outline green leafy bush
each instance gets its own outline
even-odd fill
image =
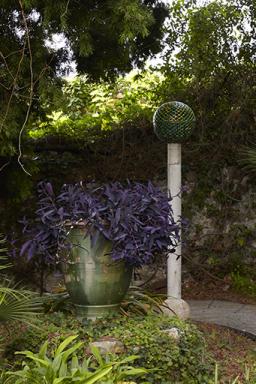
[[[82,349],[84,343],[80,342],[72,343],[78,336],[68,336],[54,351],[53,357],[48,357],[48,340],[43,345],[37,354],[30,351],[17,352],[25,357],[30,362],[24,361],[22,369],[17,371],[8,371],[5,375],[7,378],[4,383],[23,384],[37,384],[42,383],[49,384],[70,383],[85,384],[102,383],[109,384],[120,383],[124,378],[133,376],[136,377],[147,374],[147,370],[143,368],[134,368],[128,364],[132,362],[138,357],[131,356],[121,359],[113,360],[110,355],[103,359],[96,347],[91,347],[92,352],[94,359],[85,357],[81,363],[78,358],[77,352]]]
[[[122,357],[136,355],[141,356],[133,363],[135,367],[144,367],[149,370],[153,368],[157,368],[156,372],[151,370],[147,376],[147,382],[156,384],[177,383],[185,383],[194,384],[207,382],[208,374],[211,374],[212,367],[205,351],[205,346],[204,339],[195,326],[184,322],[176,318],[169,318],[162,315],[158,315],[138,316],[132,315],[128,317],[123,316],[98,319],[95,321],[87,321],[82,324],[77,320],[72,317],[66,316],[60,313],[56,313],[45,318],[41,332],[29,329],[7,347],[5,352],[9,362],[12,363],[14,351],[28,348],[36,352],[42,342],[42,337],[49,340],[49,350],[51,354],[58,344],[65,339],[68,335],[77,334],[87,344],[104,336],[108,336],[115,337],[123,343],[126,351]],[[180,336],[180,340],[176,341],[172,338],[166,335],[166,330],[174,327],[178,329]],[[143,379],[137,378],[136,383],[144,383]]]
[[[63,88],[63,95],[61,100],[54,111],[49,111],[45,120],[38,120],[30,131],[29,136],[36,139],[42,137],[52,134],[71,137],[89,142],[94,142],[97,138],[105,136],[107,131],[122,127],[130,122],[138,120],[138,124],[143,124],[144,120],[151,121],[154,110],[159,102],[156,96],[155,91],[163,79],[159,73],[154,74],[151,72],[141,75],[132,72],[125,77],[121,77],[114,83],[100,82],[102,83],[90,83],[86,77],[78,77],[71,81],[67,82]],[[48,104],[46,102],[45,107],[46,113],[48,108]]]
[[[231,282],[234,289],[239,292],[243,294],[248,295],[254,297],[256,296],[256,283],[248,273],[248,275],[244,275],[242,274],[238,271],[233,271],[235,272],[231,272]]]
[[[65,327],[61,327],[61,328],[45,318],[42,323],[36,322],[34,323],[39,327],[28,327],[21,329],[17,328],[17,336],[13,338],[11,342],[5,346],[4,352],[4,356],[7,362],[7,363],[11,364],[15,363],[15,367],[20,367],[21,363],[21,359],[18,355],[14,356],[16,351],[29,350],[32,352],[36,353],[45,340],[48,340],[51,348],[54,349],[57,344],[65,339],[70,333],[70,328],[69,330]]]
[[[102,333],[111,335],[119,339],[124,343],[128,354],[137,354],[141,357],[134,363],[147,368],[157,367],[159,370],[149,373],[147,380],[151,383],[203,383],[207,378],[207,371],[211,369],[208,365],[204,349],[204,340],[195,327],[176,318],[170,318],[163,316],[147,316],[143,319],[140,317],[131,317],[127,319],[123,318],[114,321],[111,325],[105,320],[100,320],[101,325],[106,326],[106,330]],[[173,327],[178,328],[180,335],[179,343],[169,336],[164,331]]]

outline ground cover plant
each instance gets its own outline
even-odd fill
[[[33,357],[44,343],[48,339],[48,358],[53,360],[55,352],[61,343],[71,337],[78,335],[75,343],[81,342],[88,346],[89,342],[105,336],[114,336],[123,341],[126,348],[123,354],[110,357],[110,364],[122,361],[125,356],[138,355],[138,359],[129,361],[128,365],[140,368],[146,366],[149,372],[145,377],[131,379],[137,383],[144,383],[175,384],[179,383],[212,384],[254,384],[256,372],[255,361],[255,342],[236,332],[219,326],[197,323],[198,329],[188,323],[184,323],[178,319],[162,318],[158,316],[136,316],[123,317],[99,319],[94,323],[88,321],[82,324],[72,317],[57,312],[43,318],[41,325],[41,330],[24,325],[16,325],[10,326],[10,332],[3,330],[6,339],[4,352],[1,357],[5,365],[5,370],[15,370],[19,372],[22,368],[21,363],[25,355],[16,354],[15,351],[30,350]],[[162,334],[163,329],[176,327],[180,332],[181,339],[178,343]],[[88,348],[77,349],[78,360],[88,359]],[[12,327],[15,327],[16,333],[12,332]],[[103,359],[105,364],[109,357]],[[158,369],[150,372],[153,367]]]
[[[205,351],[203,337],[194,326],[177,319],[157,315],[141,316],[119,316],[115,318],[111,318],[99,319],[94,322],[88,320],[83,325],[71,317],[63,316],[63,314],[58,313],[45,317],[40,332],[34,329],[23,330],[21,335],[6,345],[4,355],[6,360],[6,364],[12,364],[16,351],[26,350],[30,350],[34,353],[38,352],[41,345],[45,340],[49,339],[49,347],[52,352],[60,342],[64,341],[67,336],[79,334],[78,340],[85,342],[87,346],[90,341],[97,340],[103,337],[114,337],[123,342],[125,349],[125,353],[119,357],[135,355],[140,356],[132,363],[133,367],[144,368],[148,370],[154,368],[158,369],[149,372],[146,380],[150,383],[188,382],[193,383],[203,383],[208,378],[213,366],[207,358]],[[175,327],[180,331],[180,342],[177,343],[173,338],[166,336],[166,330]],[[16,356],[15,360],[16,370],[20,365],[21,359]],[[146,382],[142,377],[135,380],[138,383]]]

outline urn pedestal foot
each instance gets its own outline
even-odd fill
[[[120,304],[102,305],[80,305],[76,304],[75,306],[76,310],[77,318],[82,321],[85,319],[89,319],[94,320],[97,318],[101,318],[106,316],[110,314],[118,314],[119,308],[120,308]]]

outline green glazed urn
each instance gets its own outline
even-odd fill
[[[66,288],[70,296],[71,300],[76,305],[77,314],[79,318],[93,318],[102,317],[107,314],[118,311],[120,304],[128,289],[132,278],[132,267],[127,265],[124,261],[113,261],[110,254],[112,243],[100,235],[93,246],[90,237],[85,235],[85,228],[75,227],[69,230],[67,241],[73,245],[67,252],[66,262],[63,265],[63,269]]]

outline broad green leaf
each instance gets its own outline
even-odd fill
[[[73,369],[77,369],[79,365],[77,356],[75,354],[73,357],[72,355],[71,366],[72,371]]]
[[[40,349],[38,355],[39,358],[45,358],[46,356],[48,345],[48,339],[47,342],[46,340]]]
[[[100,379],[101,379],[109,373],[114,368],[111,366],[109,367],[103,368],[99,371],[91,375],[91,377],[87,379],[83,380],[82,380],[80,384],[91,384],[95,383]]]
[[[96,359],[100,366],[104,365],[104,362],[100,354],[99,349],[95,346],[92,345],[90,348],[91,348],[92,353]]]
[[[67,350],[62,352],[61,354],[62,358],[62,360],[67,361],[67,360],[76,350],[80,349],[83,344],[83,342],[79,342],[77,343],[72,347]]]
[[[66,376],[68,373],[68,368],[66,362],[62,361],[61,364],[59,371],[59,376],[62,377]]]
[[[72,335],[68,337],[59,345],[59,346],[55,352],[55,356],[56,356],[62,352],[70,343],[78,337],[77,335]]]
[[[135,368],[131,367],[126,370],[124,370],[119,374],[119,378],[121,379],[131,375],[131,376],[140,375],[144,375],[150,372],[148,370],[144,368]]]
[[[31,352],[29,351],[24,351],[20,352],[15,352],[15,354],[20,354],[25,356],[31,360],[36,362],[46,367],[47,367],[51,364],[49,362],[43,359],[38,358],[38,357]]]

